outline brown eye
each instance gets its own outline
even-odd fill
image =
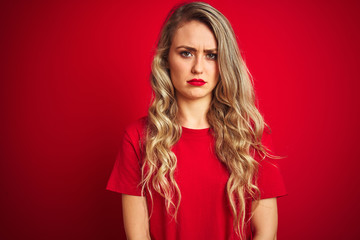
[[[188,51],[183,51],[179,53],[181,54],[180,55],[187,58],[192,56],[192,54]]]
[[[207,58],[212,60],[216,60],[217,58],[217,54],[213,53],[209,53],[208,55],[207,53]]]

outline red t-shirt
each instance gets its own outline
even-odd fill
[[[182,135],[179,141],[173,146],[172,150],[177,157],[177,168],[175,174],[175,178],[181,192],[181,201],[176,221],[167,214],[163,197],[153,190],[153,207],[151,211],[151,198],[147,197],[148,209],[151,214],[150,221],[150,232],[152,240],[175,240],[184,239],[188,240],[213,239],[239,239],[233,229],[233,219],[230,209],[226,189],[226,184],[229,177],[229,173],[226,168],[215,156],[214,139],[209,129],[190,129],[183,127]],[[144,158],[141,145],[144,138],[147,118],[143,117],[126,128],[122,140],[120,150],[107,186],[108,190],[131,195],[141,196],[141,188],[139,184],[141,180],[141,166]],[[265,159],[259,164],[258,186],[261,192],[261,198],[270,198],[285,195],[286,191],[279,170],[271,159]]]

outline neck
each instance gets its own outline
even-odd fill
[[[210,106],[211,99],[188,100],[184,100],[184,99],[179,98],[177,99],[178,109],[178,113],[177,117],[179,121],[180,124],[184,127],[194,129],[202,129],[210,127],[206,116]]]

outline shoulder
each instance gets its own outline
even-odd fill
[[[148,123],[148,117],[146,116],[144,116],[132,122],[127,125],[126,126],[124,130],[124,137],[134,142],[135,141],[139,141],[140,139],[144,139],[144,138],[146,134],[146,130]]]
[[[272,130],[268,127],[266,127],[263,132],[262,139],[261,137],[261,142],[263,146],[266,150],[271,152],[273,147],[271,131]]]
[[[272,140],[271,131],[269,128],[265,128],[261,137],[261,144],[265,151],[269,154],[273,154],[273,147]],[[269,158],[263,156],[263,153],[260,153],[258,149],[252,148],[252,155],[256,161],[257,161],[260,163],[264,160],[270,161],[269,160]]]
[[[267,153],[267,156],[260,156],[260,154],[255,154],[257,155],[255,159],[259,162],[258,168],[257,179],[258,186],[261,192],[261,199],[268,198],[277,197],[281,196],[286,195],[286,190],[280,169],[279,165],[279,161],[282,157],[277,156],[274,152],[272,141],[271,131],[268,129],[266,129],[263,134],[261,142]]]

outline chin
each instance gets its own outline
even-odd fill
[[[212,93],[207,91],[204,91],[204,89],[194,89],[193,91],[189,91],[177,92],[180,94],[177,94],[177,98],[179,98],[190,101],[195,100],[197,100],[209,98],[211,99],[212,97]]]
[[[205,99],[209,97],[211,98],[211,93],[210,95],[206,94],[199,94],[195,95],[192,95],[187,97],[187,99],[192,100],[196,100]]]

